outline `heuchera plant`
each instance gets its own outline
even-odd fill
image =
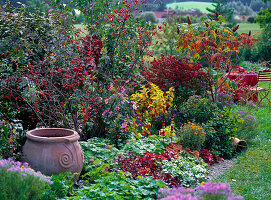
[[[170,160],[176,158],[176,155],[171,152],[158,154],[159,153],[149,153],[147,151],[143,157],[137,156],[132,153],[127,157],[123,157],[119,156],[117,160],[117,161],[120,166],[120,170],[128,172],[130,172],[133,178],[135,178],[138,176],[150,176],[154,179],[158,179],[162,180],[169,186],[176,186],[180,184],[179,178],[177,176],[173,176],[167,173],[162,173],[161,171],[162,161],[165,160]]]
[[[199,157],[201,157],[204,161],[206,163],[210,166],[211,165],[219,161],[219,160],[223,160],[224,159],[217,157],[219,156],[213,155],[212,151],[210,151],[207,149],[203,147],[203,149],[202,147],[199,153]]]

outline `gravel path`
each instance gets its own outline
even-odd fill
[[[220,174],[224,173],[227,169],[229,169],[234,166],[235,160],[233,159],[231,160],[227,160],[221,161],[218,163],[213,164],[215,165],[210,166],[210,170],[214,173],[212,174],[208,177],[211,181],[212,180]]]

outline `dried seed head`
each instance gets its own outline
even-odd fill
[[[219,15],[217,11],[215,11],[215,16],[217,21]]]
[[[208,29],[209,25],[206,21],[205,23],[205,24]]]
[[[251,36],[251,30],[249,30],[249,34],[247,35]]]
[[[190,26],[192,24],[191,20],[189,16],[187,16],[187,21]]]
[[[236,32],[238,30],[239,26],[238,24],[233,30],[233,32]]]
[[[180,32],[179,27],[177,27],[177,34],[181,33]]]

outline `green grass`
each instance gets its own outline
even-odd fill
[[[256,34],[256,37],[259,36],[260,32],[261,34],[261,30],[259,24],[255,23],[240,23],[239,26],[240,24],[238,31],[237,31],[239,34],[244,33],[249,33],[249,30],[251,30],[252,34]]]
[[[82,24],[75,24],[75,26],[74,24],[75,28],[80,29],[81,29],[81,30],[84,34],[85,35],[89,34],[88,33],[88,31],[84,29],[88,28],[87,27],[86,25]]]
[[[180,9],[186,10],[193,9],[198,9],[203,13],[210,13],[206,10],[206,6],[207,7],[212,9],[213,8],[212,3],[204,2],[189,1],[187,2],[180,2],[168,4],[166,6],[167,8],[176,10],[176,6],[177,7]]]
[[[243,108],[250,110],[255,116],[258,122],[258,127],[253,131],[247,134],[250,139],[248,143],[249,147],[247,151],[238,156],[236,160],[235,165],[224,173],[215,178],[216,181],[220,181],[227,182],[231,185],[231,189],[237,194],[239,194],[244,197],[245,200],[264,200],[271,199],[271,113],[266,100],[263,105],[258,109],[253,109],[246,107]],[[267,83],[263,83],[265,84],[260,84],[260,87],[267,87]],[[271,97],[271,94],[268,95]]]

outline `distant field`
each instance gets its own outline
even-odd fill
[[[180,9],[182,8],[184,10],[194,9],[198,9],[203,13],[209,13],[206,9],[206,7],[211,8],[213,8],[212,3],[204,2],[188,1],[190,2],[179,2],[175,3],[167,4],[167,8],[172,9],[176,9],[176,7]]]
[[[256,34],[256,37],[260,37],[259,36],[261,32],[261,30],[259,24],[253,23],[254,24],[248,23],[239,23],[240,26],[239,27],[238,32],[239,34],[244,33],[249,33],[249,30],[251,30],[252,34]],[[83,29],[87,26],[80,24],[76,24],[75,26],[76,28],[80,28],[86,35],[87,33],[87,31]]]
[[[256,34],[255,33],[257,34],[256,37],[259,36],[260,32],[261,34],[261,30],[259,24],[253,23],[254,24],[248,23],[240,23],[239,26],[240,24],[238,31],[239,34],[244,33],[249,33],[249,30],[251,30],[252,34]]]

